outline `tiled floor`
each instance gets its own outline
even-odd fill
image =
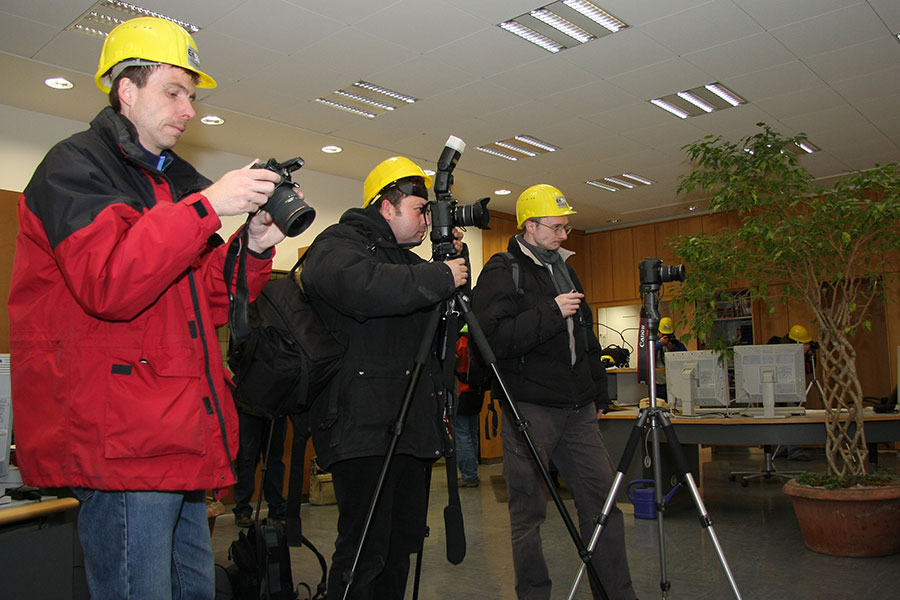
[[[892,600],[900,599],[900,555],[880,558],[854,559],[830,557],[809,551],[803,544],[790,501],[777,479],[755,479],[746,488],[727,479],[731,470],[757,470],[763,459],[759,449],[718,448],[712,461],[704,464],[702,485],[704,502],[740,593],[745,600],[817,599]],[[481,487],[460,489],[467,537],[467,557],[458,567],[446,562],[442,513],[448,499],[443,467],[434,473],[429,518],[431,536],[426,540],[418,598],[425,600],[452,598],[514,599],[508,514],[502,491],[490,483],[502,474],[500,464],[480,466]],[[675,495],[664,519],[664,549],[671,599],[722,600],[735,597],[707,531],[701,528],[690,495],[683,489]],[[657,520],[635,519],[632,505],[620,505],[626,514],[627,550],[636,593],[643,599],[663,597],[660,587],[660,550]],[[581,562],[555,508],[551,504],[543,531],[544,547],[554,584],[553,598],[566,598]],[[302,506],[304,533],[330,561],[337,514],[335,506]],[[292,548],[294,583],[306,582],[314,587],[322,574],[312,553],[305,549]],[[227,562],[227,548],[237,531],[230,512],[218,518],[212,542],[219,562]],[[776,467],[783,470],[820,468],[825,464],[821,451],[810,450],[811,463],[776,459]],[[879,456],[882,465],[898,468],[896,451],[882,451]],[[591,598],[586,581],[574,597],[581,599]],[[412,598],[413,574],[411,570],[408,598]],[[572,500],[566,500],[567,505],[574,515]]]

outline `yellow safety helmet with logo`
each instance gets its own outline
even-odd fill
[[[808,330],[803,325],[796,324],[791,327],[787,336],[792,340],[799,343],[807,343],[813,340]]]
[[[519,197],[516,204],[517,227],[522,230],[525,221],[532,218],[573,215],[577,213],[568,203],[562,192],[553,186],[545,184],[538,184],[527,188]]]
[[[190,34],[181,26],[171,21],[156,17],[139,17],[120,24],[111,31],[104,42],[97,71],[94,78],[96,85],[105,93],[109,93],[111,84],[122,70],[129,66],[167,64],[183,68],[196,74],[199,79],[196,85],[200,88],[215,88],[217,84],[213,78],[200,70],[200,62],[197,46]],[[118,65],[120,69],[112,69]]]
[[[658,329],[658,333],[666,335],[672,335],[674,332],[674,327],[673,320],[669,317],[664,317],[660,319]]]
[[[430,188],[433,182],[433,178],[429,176],[417,165],[407,158],[400,156],[396,156],[387,159],[378,164],[369,174],[365,180],[363,194],[364,200],[362,208],[366,208],[378,197],[383,189],[392,183],[407,177],[420,177],[424,179],[426,188]]]

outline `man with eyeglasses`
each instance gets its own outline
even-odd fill
[[[576,214],[560,190],[541,183],[523,191],[516,204],[517,225],[523,231],[510,239],[507,252],[495,254],[485,265],[473,295],[473,309],[498,360],[498,365],[521,414],[530,424],[529,431],[545,468],[552,461],[575,500],[582,540],[587,544],[616,474],[597,426],[597,417],[608,405],[606,373],[600,359],[600,345],[593,331],[591,314],[575,271],[565,261],[575,253],[561,247],[571,231],[567,216]],[[504,410],[501,434],[503,445],[503,472],[508,491],[516,593],[519,599],[550,599],[551,579],[543,554],[540,532],[547,510],[547,491],[533,458],[508,410]],[[610,600],[633,600],[635,596],[630,577],[624,541],[624,521],[622,513],[614,507],[591,560]]]
[[[341,369],[311,408],[310,425],[319,466],[331,471],[338,508],[338,532],[327,588],[328,598],[342,598],[369,507],[419,347],[433,309],[467,281],[468,269],[462,257],[442,262],[427,262],[408,249],[422,243],[428,223],[428,191],[433,179],[406,157],[391,157],[374,168],[364,181],[364,207],[351,209],[313,241],[301,275],[302,284],[324,323],[347,347]],[[444,453],[443,407],[448,381],[434,351],[424,365],[382,491],[350,589],[350,599],[390,600],[404,598],[411,554],[418,551],[426,531],[428,476],[432,463]],[[443,356],[455,357],[455,339],[449,339]]]

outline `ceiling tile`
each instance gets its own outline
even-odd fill
[[[808,57],[802,61],[827,82],[835,82],[876,72],[900,64],[900,44],[894,36],[884,35],[882,37],[832,51]]]
[[[730,0],[716,0],[646,24],[643,29],[650,37],[679,55],[683,55],[703,49],[718,46],[728,41],[762,32],[761,27]]]
[[[797,58],[767,32],[761,32],[713,47],[684,55],[684,59],[706,72],[715,80],[721,80],[793,61]]]
[[[849,46],[884,36],[886,27],[867,3],[860,3],[815,17],[770,29],[771,34],[782,43],[798,57],[803,58]]]
[[[563,59],[601,77],[606,78],[636,70],[676,58],[676,54],[641,31],[634,29],[625,29],[617,33],[571,49],[561,54]]]
[[[659,63],[620,75],[608,78],[611,83],[624,89],[643,99],[647,100],[710,83],[708,75],[684,59],[678,58]]]

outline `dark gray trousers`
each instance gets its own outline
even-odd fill
[[[530,422],[529,433],[546,468],[550,459],[561,474],[575,501],[579,528],[583,542],[587,546],[613,481],[615,472],[599,431],[593,403],[580,409],[546,407],[533,404],[518,404],[520,416]],[[551,593],[551,581],[544,557],[539,530],[546,517],[549,493],[531,454],[508,411],[504,410],[501,435],[503,443],[503,473],[508,488],[513,558],[516,581],[516,590],[519,600],[548,600]],[[624,519],[620,510],[614,506],[591,560],[610,600],[633,600],[635,596],[630,577],[624,539]],[[577,562],[573,565],[572,576],[579,566]],[[564,585],[569,586],[573,581],[566,581]],[[573,543],[573,556],[577,556]]]

